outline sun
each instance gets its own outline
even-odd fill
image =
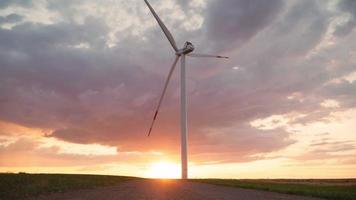
[[[147,172],[146,173],[146,177],[151,178],[170,179],[175,179],[180,178],[180,165],[171,162],[165,161],[158,161],[160,162],[155,162],[151,164]]]

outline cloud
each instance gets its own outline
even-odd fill
[[[15,5],[18,6],[30,7],[32,4],[32,0],[2,0],[0,3],[0,8],[6,8],[6,7]]]
[[[249,125],[240,125],[235,127],[210,129],[204,130],[204,135],[202,134],[193,136],[192,146],[190,149],[193,154],[194,161],[199,162],[207,162],[211,161],[222,162],[245,162],[263,158],[267,156],[268,153],[282,149],[296,142],[292,137],[292,133],[288,132],[283,129],[265,130],[259,130],[254,128]],[[209,157],[209,161],[205,160]]]
[[[332,160],[336,160],[336,162],[345,162],[345,163],[350,161],[354,152],[356,148],[356,144],[354,140],[336,140],[332,138],[324,137],[323,138],[316,140],[312,141],[305,153],[295,158],[301,161],[309,161]]]
[[[283,1],[275,0],[266,2],[257,0],[253,1],[243,0],[225,0],[221,1],[211,1],[208,3],[204,26],[206,28],[206,34],[209,39],[210,45],[214,45],[214,50],[215,48],[227,50],[241,46],[267,26],[275,19],[283,5]]]
[[[338,26],[339,27],[335,30],[335,34],[339,36],[344,36],[352,32],[354,28],[356,25],[356,5],[355,1],[349,0],[342,0],[338,2],[338,7],[342,12],[346,12],[348,15],[349,13],[348,18],[346,22]]]
[[[130,164],[135,163],[139,165],[149,160],[153,160],[165,155],[158,152],[127,152],[118,150],[114,147],[107,146],[96,144],[85,145],[67,142],[55,139],[56,138],[45,138],[29,136],[21,136],[16,138],[12,137],[4,137],[0,143],[0,167],[47,167],[76,166],[83,167],[96,165],[98,163],[102,164],[102,165],[114,163],[119,164]]]
[[[329,83],[355,71],[353,57],[355,35],[351,34],[337,37],[333,45],[319,47],[328,42],[327,33],[332,27],[331,20],[345,13],[330,10],[327,5],[316,1],[244,1],[223,0],[219,1],[209,1],[204,4],[181,2],[170,1],[160,4],[153,2],[162,17],[172,29],[178,43],[186,39],[193,42],[204,53],[224,53],[232,58],[228,61],[188,59],[189,117],[189,140],[193,157],[201,161],[208,155],[212,161],[227,162],[241,162],[263,158],[263,154],[283,149],[298,141],[283,125],[262,130],[249,124],[255,120],[295,113],[305,117],[288,121],[289,124],[308,123],[319,121],[328,116],[335,109],[341,110],[354,108],[355,104],[351,100],[354,82]],[[151,138],[145,137],[168,69],[173,59],[172,50],[143,3],[125,3],[119,7],[99,3],[101,8],[92,10],[98,2],[91,2],[81,6],[75,3],[68,5],[50,0],[43,9],[58,14],[58,19],[45,24],[33,21],[25,15],[22,19],[16,11],[0,19],[19,22],[9,29],[0,28],[0,120],[33,128],[51,130],[47,137],[80,144],[97,144],[113,146],[120,150],[145,152],[159,150],[177,156],[179,152],[179,83],[177,70],[170,85]],[[333,108],[320,106],[327,99],[333,99],[339,103],[339,107]],[[192,19],[202,18],[200,27],[197,22]],[[239,66],[239,70],[232,70],[232,66]],[[3,7],[14,3],[2,3]]]
[[[9,23],[13,23],[21,21],[23,18],[23,16],[16,14],[12,13],[14,14],[12,14],[5,16],[0,16],[0,24]]]
[[[350,82],[344,80],[336,83],[334,83],[328,84],[327,86],[323,88],[323,93],[327,96],[332,98],[336,98],[343,103],[343,107],[350,108],[351,108],[355,107],[356,103],[355,98],[356,82],[356,81]]]

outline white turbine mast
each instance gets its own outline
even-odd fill
[[[181,57],[181,76],[180,80],[181,96],[181,152],[181,179],[188,179],[188,169],[187,146],[187,114],[186,91],[186,77],[185,62],[186,56],[195,57],[202,57],[221,58],[228,59],[228,57],[222,56],[202,54],[192,53],[194,51],[194,47],[192,43],[187,41],[184,45],[183,48],[179,49],[178,48],[174,39],[172,35],[168,29],[161,20],[147,0],[144,0],[157,22],[166,36],[168,40],[173,48],[176,56],[172,66],[169,72],[161,95],[148,133],[149,137],[156,119],[163,99],[168,85],[177,63]]]

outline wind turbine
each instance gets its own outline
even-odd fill
[[[166,90],[179,58],[181,58],[181,75],[180,80],[181,86],[180,84],[181,94],[181,179],[188,179],[188,173],[187,142],[187,114],[186,91],[186,68],[185,64],[186,56],[195,57],[202,57],[223,58],[228,59],[228,57],[222,56],[192,53],[194,51],[194,47],[192,43],[187,41],[181,49],[178,48],[174,39],[172,35],[168,29],[161,20],[147,0],[144,0],[154,17],[164,33],[174,50],[176,56],[166,79],[162,94],[161,95],[149,130],[148,135],[149,137],[156,119],[163,99],[166,92]]]

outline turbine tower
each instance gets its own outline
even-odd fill
[[[188,179],[188,169],[187,146],[187,113],[186,90],[186,68],[185,64],[186,56],[195,57],[202,57],[223,58],[228,59],[228,57],[203,54],[191,53],[194,51],[194,47],[192,43],[187,41],[181,49],[178,48],[174,39],[172,35],[147,0],[144,0],[165,35],[173,48],[175,52],[175,59],[166,79],[162,94],[161,95],[149,130],[148,135],[149,137],[156,119],[163,99],[168,85],[177,63],[180,58],[181,60],[181,73],[180,80],[181,86],[180,84],[181,100],[181,179]]]

